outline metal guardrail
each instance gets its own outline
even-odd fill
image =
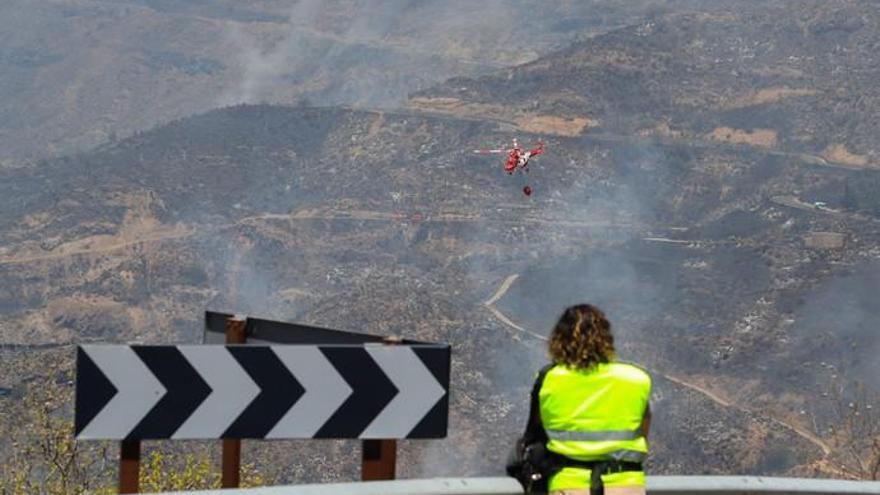
[[[822,479],[787,478],[743,476],[656,476],[648,478],[648,493],[660,495],[681,495],[690,494],[713,495],[723,494],[728,495],[770,494],[775,495],[823,495],[832,494],[847,495],[880,494],[880,482],[868,482]]]
[[[880,482],[864,482],[839,480],[738,476],[649,476],[647,490],[650,495],[745,495],[760,494],[783,495],[865,495],[880,494]],[[449,478],[303,485],[298,485],[232,490],[218,490],[166,493],[161,495],[183,495],[187,493],[202,495],[521,495],[522,491],[517,482],[510,478]]]

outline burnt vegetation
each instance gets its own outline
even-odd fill
[[[454,352],[450,439],[402,445],[401,472],[404,476],[485,475],[501,472],[503,448],[523,427],[530,380],[545,358],[543,336],[564,306],[587,299],[606,309],[620,341],[622,357],[644,364],[656,376],[654,474],[736,473],[876,477],[876,431],[863,432],[875,396],[864,392],[848,410],[818,405],[815,384],[830,374],[877,390],[875,305],[868,302],[880,263],[880,205],[876,115],[878,14],[867,2],[838,1],[678,15],[660,15],[583,41],[529,63],[478,78],[459,78],[412,95],[407,108],[380,111],[314,106],[238,105],[171,122],[80,154],[45,161],[38,166],[0,170],[0,332],[0,417],[7,428],[26,411],[24,397],[35,383],[55,380],[38,363],[49,358],[70,370],[73,344],[86,341],[198,342],[204,308],[452,344]],[[278,481],[324,481],[355,477],[354,443],[252,445],[255,460],[290,461]],[[532,199],[522,198],[520,179],[507,177],[495,161],[472,155],[468,150],[506,142],[515,134],[524,142],[545,139],[549,151],[531,166]],[[209,62],[166,54],[156,60],[197,72],[215,70]],[[484,305],[511,275],[518,275],[492,306],[509,320],[505,322]],[[27,347],[48,342],[62,344],[62,350]],[[141,2],[152,9],[169,9],[165,2]]]

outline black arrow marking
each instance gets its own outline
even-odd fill
[[[258,347],[230,346],[228,350],[255,382],[261,391],[242,413],[223,434],[221,438],[263,438],[306,391],[269,347]]]
[[[132,349],[168,391],[160,400],[127,436],[127,439],[152,439],[169,438],[210,394],[211,389],[177,348],[172,346],[132,346]]]
[[[314,438],[357,438],[361,433],[397,394],[398,390],[363,348],[327,347],[319,348],[353,390],[348,398],[316,433]]]
[[[446,393],[406,437],[408,438],[443,438],[447,437],[448,419],[449,385],[451,351],[447,345],[443,347],[413,347],[412,349],[429,370],[440,385],[445,389]]]
[[[81,347],[77,347],[76,379],[75,416],[75,435],[79,435],[84,428],[95,418],[106,405],[119,391],[115,387]]]

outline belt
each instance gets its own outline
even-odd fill
[[[562,461],[563,467],[569,467],[587,469],[593,471],[600,471],[600,474],[609,474],[617,472],[643,471],[643,463],[611,460],[583,461],[579,461],[574,459],[567,458]]]

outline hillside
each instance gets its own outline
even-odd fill
[[[877,142],[880,130],[867,109],[876,108],[879,95],[875,84],[880,69],[875,51],[878,18],[872,3],[838,1],[798,4],[801,8],[792,10],[785,2],[761,12],[750,11],[682,14],[652,20],[601,35],[531,63],[476,79],[454,79],[437,87],[414,94],[410,101],[412,107],[443,111],[460,107],[458,112],[510,120],[527,129],[553,131],[554,123],[589,129],[589,134],[613,134],[753,146],[767,149],[809,154],[814,161],[855,168],[877,168],[878,157]],[[570,134],[564,127],[554,131]]]
[[[725,2],[688,0],[648,0],[632,3],[598,0],[580,2],[523,0],[475,3],[463,0],[436,2],[353,0],[326,2],[318,0],[258,0],[245,3],[232,0],[173,1],[165,0],[58,0],[50,2],[7,0],[0,5],[0,137],[0,165],[17,166],[86,149],[174,119],[229,104],[265,102],[291,104],[307,99],[314,104],[355,104],[389,107],[401,103],[409,92],[431,86],[453,76],[470,76],[528,61],[578,39],[674,9],[711,9]]]
[[[644,364],[656,380],[652,473],[733,473],[843,476],[819,462],[836,458],[843,433],[828,432],[840,420],[823,390],[859,382],[878,389],[876,306],[871,297],[880,265],[876,151],[866,145],[872,133],[869,78],[846,79],[866,107],[838,97],[828,67],[839,64],[853,73],[877,68],[842,56],[791,70],[798,59],[826,54],[824,36],[841,36],[839,53],[863,53],[877,41],[877,14],[858,1],[815,4],[796,15],[815,21],[798,30],[757,25],[750,12],[665,17],[605,34],[522,66],[477,79],[458,79],[412,96],[405,110],[239,105],[182,119],[84,153],[0,173],[0,332],[0,388],[11,391],[0,399],[0,432],[11,429],[29,389],[58,378],[40,366],[50,360],[70,366],[72,342],[197,342],[201,310],[212,308],[373,333],[449,342],[454,350],[451,437],[442,442],[405,444],[401,470],[404,476],[499,474],[506,447],[523,426],[530,379],[545,359],[543,337],[564,304],[587,299],[609,310],[624,357]],[[515,133],[524,143],[544,138],[550,151],[531,167],[532,198],[522,197],[520,177],[507,177],[496,160],[471,154],[470,149],[507,142]],[[325,455],[296,462],[288,475],[303,481],[354,477],[354,465],[328,462],[354,447],[338,442],[315,445],[249,445],[254,454],[306,448]],[[723,76],[732,67],[776,68],[779,80]],[[822,27],[835,18],[859,18],[863,26],[846,35]],[[727,66],[706,62],[711,45],[738,50]],[[775,46],[752,59],[742,46]],[[821,157],[832,143],[849,154]]]

